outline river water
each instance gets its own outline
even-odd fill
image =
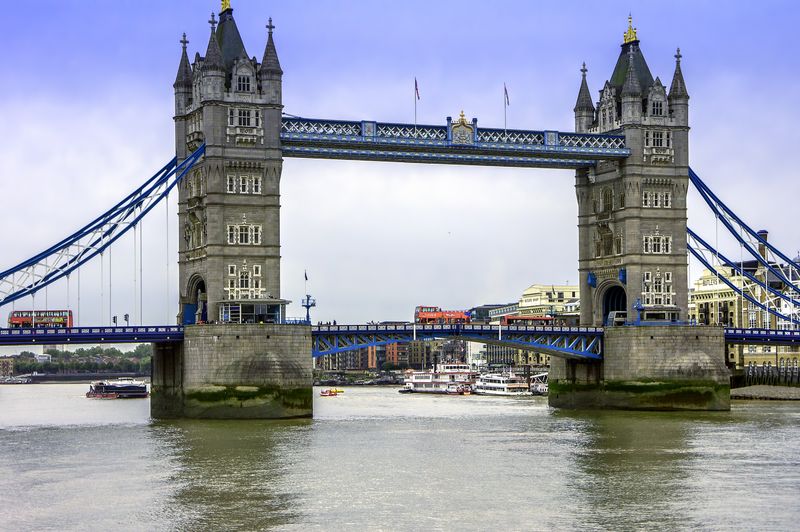
[[[0,386],[0,530],[75,530],[79,529],[164,530],[268,529],[287,530],[689,530],[751,529],[795,531],[800,517],[800,402],[734,402],[731,413],[566,412],[549,409],[544,398],[454,397],[397,394],[397,388],[349,387],[341,397],[322,398],[315,392],[315,419],[283,422],[243,421],[151,421],[148,400],[86,400],[85,384]]]

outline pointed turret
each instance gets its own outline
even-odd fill
[[[668,96],[670,100],[681,98],[689,99],[689,96],[685,84],[681,68],[681,60],[682,56],[680,52],[680,48],[678,48],[676,54],[675,53],[676,63],[675,70]]]
[[[575,117],[575,124],[576,132],[588,132],[594,120],[594,115],[595,109],[591,97],[587,82],[586,76],[587,70],[584,62],[581,69],[582,78],[578,96],[574,109]]]
[[[642,88],[637,75],[633,51],[628,52],[628,66],[625,81],[622,87],[621,96],[640,96],[642,93]]]
[[[668,95],[668,99],[670,108],[670,112],[674,119],[681,125],[688,126],[688,104],[689,96],[686,87],[681,68],[681,58],[682,58],[679,47],[675,55],[676,63],[675,71]]]
[[[268,38],[259,72],[259,78],[263,92],[267,97],[269,103],[276,105],[281,105],[282,101],[282,71],[273,39],[273,31],[275,27],[272,23],[272,19],[270,18],[266,27],[268,30]]]
[[[276,49],[273,38],[273,31],[275,27],[272,23],[272,20],[270,16],[267,27],[268,31],[268,40],[265,49],[260,69],[260,73],[262,76],[268,73],[282,75],[283,72],[281,68]]]
[[[179,87],[187,87],[191,89],[192,81],[192,72],[187,53],[187,45],[189,41],[186,39],[186,35],[184,32],[180,42],[182,45],[182,53],[176,78],[173,86],[176,90]]]
[[[642,113],[642,90],[637,73],[636,64],[634,60],[634,53],[632,49],[628,52],[628,64],[627,75],[621,91],[622,107],[622,123],[635,123],[640,121]]]
[[[213,11],[209,22],[211,26],[211,32],[207,49],[203,64],[202,70],[203,72],[214,71],[224,72],[224,65],[219,45],[215,34],[216,22]]]
[[[182,45],[182,53],[177,74],[173,86],[175,94],[175,114],[180,115],[185,113],[191,102],[192,84],[192,70],[188,59],[187,48],[188,41],[184,32],[180,42]]]
[[[211,26],[211,32],[208,46],[201,70],[203,78],[201,99],[221,99],[224,93],[225,77],[225,70],[219,46],[215,34],[215,28],[216,22],[213,11],[209,22]]]

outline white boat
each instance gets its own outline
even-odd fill
[[[455,394],[464,395],[471,391],[478,373],[465,364],[438,364],[435,370],[419,371],[410,372],[406,375],[404,388],[400,392],[407,393],[422,393]]]
[[[533,395],[548,395],[548,373],[542,373],[540,374],[532,375],[530,389]]]
[[[480,395],[519,396],[528,396],[532,395],[525,377],[511,373],[488,373],[479,376],[474,389],[474,393]]]

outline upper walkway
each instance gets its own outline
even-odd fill
[[[630,150],[625,145],[625,137],[621,135],[572,133],[553,131],[538,131],[479,128],[476,119],[468,122],[463,118],[452,123],[449,117],[445,126],[385,123],[370,121],[349,121],[284,117],[280,134],[283,157],[296,157],[428,163],[526,167],[582,168],[592,166],[600,160],[621,159],[630,156]]]

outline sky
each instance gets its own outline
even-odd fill
[[[770,240],[792,257],[800,247],[796,219],[800,186],[793,156],[800,144],[800,59],[795,41],[800,8],[792,1],[738,2],[685,1],[659,2],[368,1],[296,0],[279,2],[232,0],[235,18],[249,55],[262,58],[270,15],[276,27],[274,36],[283,71],[284,112],[314,118],[414,122],[414,77],[419,83],[418,122],[438,125],[462,112],[485,127],[503,127],[503,84],[509,91],[508,128],[572,131],[582,62],[587,62],[589,87],[595,98],[614,68],[630,11],[650,70],[669,88],[676,46],[682,48],[682,67],[690,98],[690,164],[709,186],[752,227],[770,229]],[[573,171],[298,159],[286,158],[281,181],[281,295],[291,301],[289,316],[304,315],[299,302],[307,291],[318,300],[311,319],[344,323],[411,319],[416,305],[435,305],[450,309],[516,301],[531,283],[577,283],[577,213]],[[220,12],[216,0],[34,1],[7,3],[0,42],[4,53],[0,91],[0,271],[34,255],[96,217],[134,189],[174,156],[173,89],[183,31],[188,36],[190,56],[207,48],[210,11]],[[83,325],[107,323],[110,315],[130,314],[138,322],[133,281],[133,241],[127,236],[112,249],[111,289],[107,275],[101,282],[99,261],[86,266],[80,281],[51,287],[36,299],[36,308],[73,308]],[[177,310],[177,198],[172,195],[169,208],[157,207],[144,223],[144,323],[174,323]],[[715,242],[715,222],[695,192],[689,192],[689,227]],[[733,243],[719,240],[722,251],[738,256]],[[701,269],[693,262],[690,275],[697,278]],[[33,302],[22,300],[15,307],[29,309]],[[4,324],[9,307],[2,307],[0,321]]]

